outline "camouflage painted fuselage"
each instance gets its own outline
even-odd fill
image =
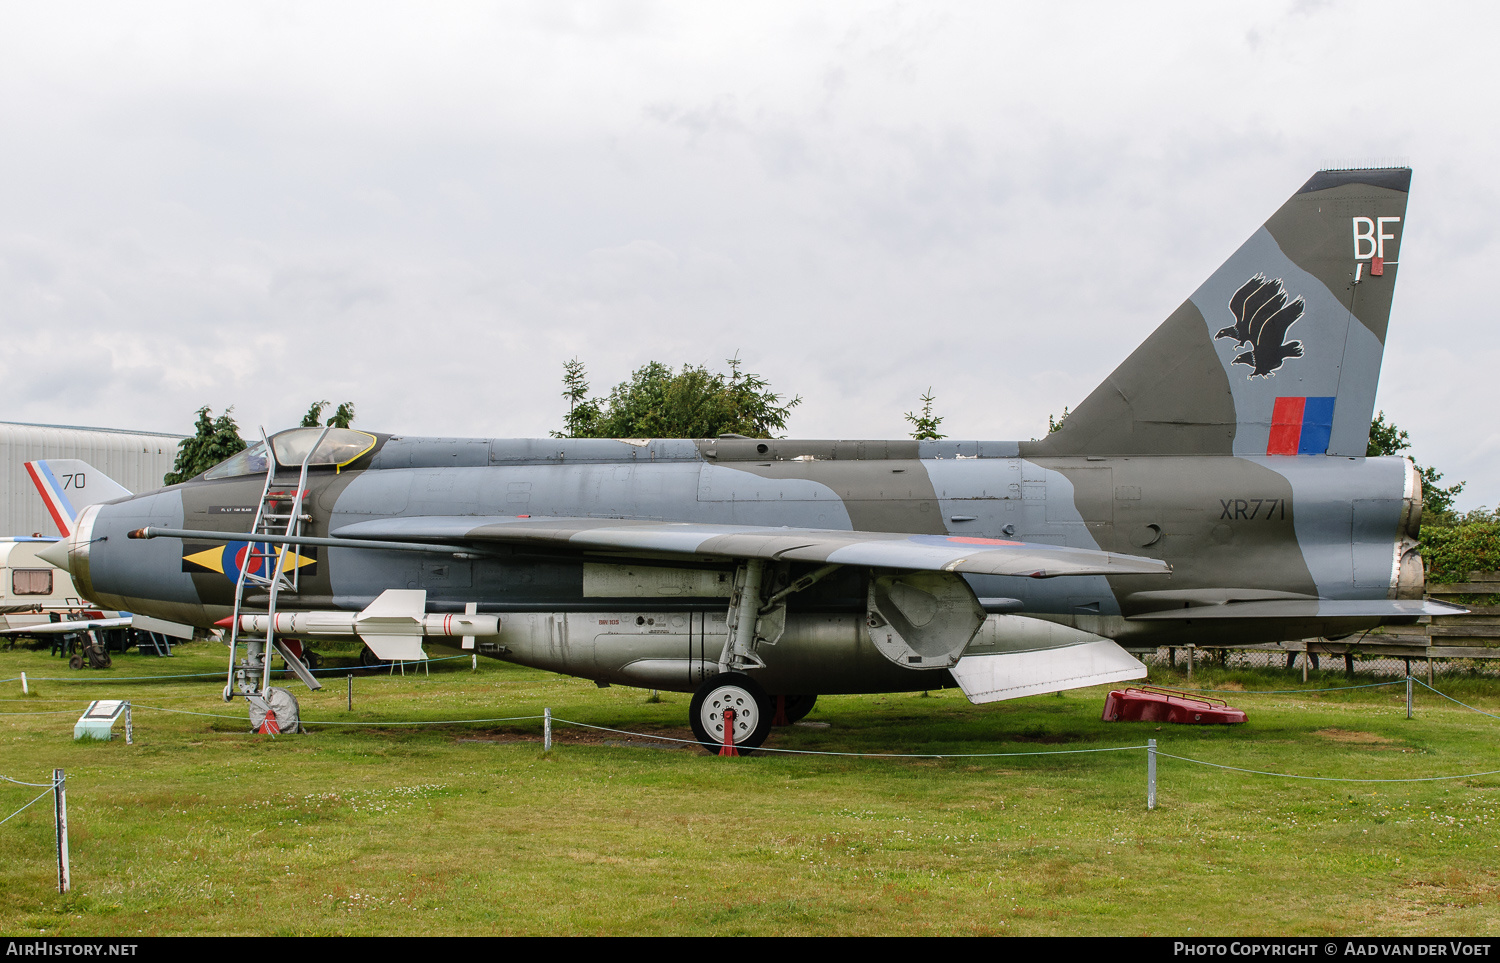
[[[1327,601],[1421,596],[1411,528],[1419,513],[1414,471],[1405,459],[1200,456],[1022,457],[1032,443],[937,442],[655,441],[417,439],[396,437],[342,472],[311,475],[308,536],[327,536],[358,522],[402,517],[527,515],[636,519],[940,534],[1096,548],[1166,560],[1172,574],[1060,578],[966,577],[980,600],[1015,599],[1014,611],[1135,646],[1263,642],[1357,631],[1381,623],[1382,618],[1331,614]],[[462,611],[467,602],[504,615],[503,657],[585,677],[687,689],[697,679],[632,678],[625,667],[646,657],[717,663],[734,568],[722,560],[570,555],[515,548],[500,557],[457,558],[365,549],[309,548],[297,597],[282,599],[282,608],[360,610],[388,587],[426,589],[429,611]],[[206,626],[230,613],[242,542],[131,541],[125,533],[146,526],[243,532],[259,500],[264,475],[190,483],[103,507],[91,518],[84,591],[103,604]],[[868,570],[848,569],[791,598],[787,638],[768,652],[765,679],[770,691],[825,692],[934,688],[930,673],[903,669],[870,651],[863,631]],[[1286,612],[1276,617],[1216,618],[1222,603],[1277,599]],[[1001,645],[1006,616],[993,615],[973,645]],[[786,566],[791,579],[812,566]]]

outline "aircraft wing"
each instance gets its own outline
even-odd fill
[[[1169,574],[1170,566],[1159,560],[1089,549],[963,536],[853,531],[638,520],[550,517],[414,516],[351,523],[329,533],[337,540],[379,540],[391,542],[496,543],[600,552],[627,552],[653,555],[768,559],[906,570],[1043,578],[1086,575]]]
[[[1152,621],[1262,618],[1278,619],[1351,618],[1404,618],[1415,619],[1422,616],[1443,616],[1468,614],[1467,608],[1432,599],[1361,600],[1303,599],[1269,599],[1240,601],[1169,609],[1128,616],[1131,621]]]
[[[100,629],[132,626],[132,616],[123,617],[77,620],[57,622],[41,622],[25,626],[0,630],[0,635],[12,635],[26,637],[34,637],[43,635],[65,633],[74,633]]]

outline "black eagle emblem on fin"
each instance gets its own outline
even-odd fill
[[[1229,307],[1236,324],[1219,330],[1214,339],[1232,337],[1237,345],[1250,344],[1250,350],[1235,357],[1231,363],[1251,366],[1250,377],[1267,376],[1281,367],[1285,359],[1302,357],[1303,350],[1301,341],[1283,342],[1288,330],[1304,314],[1305,302],[1302,296],[1290,301],[1280,278],[1268,280],[1261,274],[1257,274],[1240,287],[1229,300]]]

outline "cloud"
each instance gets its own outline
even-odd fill
[[[1476,503],[1500,504],[1500,450],[1471,438],[1451,417],[1486,379],[1490,308],[1480,283],[1494,250],[1493,131],[1476,119],[1496,113],[1483,42],[1497,15],[1478,7],[1457,32],[1450,16],[1388,4],[1307,4],[1236,10],[1187,3],[1153,8],[864,5],[544,4],[386,4],[16,8],[0,41],[0,314],[17,337],[1,361],[13,419],[187,431],[199,405],[234,406],[244,426],[293,424],[312,399],[354,400],[366,426],[428,434],[535,435],[560,423],[561,362],[578,355],[601,390],[649,360],[716,364],[736,353],[780,390],[807,397],[790,424],[796,435],[893,436],[929,384],[951,435],[1026,439],[1087,392],[1325,159],[1407,156],[1417,171],[1380,404]]]

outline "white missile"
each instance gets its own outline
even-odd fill
[[[324,637],[333,636],[359,636],[379,658],[390,660],[411,660],[426,658],[421,646],[422,637],[463,637],[463,648],[473,648],[473,637],[499,635],[501,617],[469,611],[461,614],[425,614],[425,590],[391,590],[386,591],[366,608],[358,613],[327,610],[303,612],[278,612],[274,617],[275,635]],[[272,625],[273,617],[263,614],[241,614],[238,627],[242,633],[264,635]],[[229,627],[233,617],[219,621],[219,625]]]

